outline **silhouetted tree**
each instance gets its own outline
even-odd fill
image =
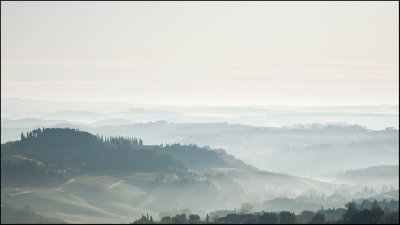
[[[260,223],[265,224],[277,224],[278,222],[278,215],[276,213],[270,212],[267,212],[263,213],[260,217]]]
[[[312,224],[321,224],[325,222],[325,215],[319,212],[313,216],[310,222]]]
[[[167,217],[163,217],[160,221],[160,223],[165,224],[173,224],[172,218],[169,216],[165,216]]]
[[[189,214],[189,218],[188,222],[191,224],[200,224],[201,222],[200,216],[195,214],[191,214],[190,216]]]
[[[242,203],[239,211],[240,214],[247,214],[251,213],[252,209],[253,209],[253,205],[250,203]]]
[[[188,222],[187,219],[186,214],[180,214],[176,215],[173,217],[172,218],[173,223],[176,224],[184,224]]]
[[[292,213],[287,211],[283,211],[278,214],[279,219],[279,223],[282,224],[294,224],[295,222],[296,217],[295,217],[294,213]]]
[[[313,217],[316,213],[312,211],[308,210],[304,210],[306,211],[302,211],[298,216],[299,220],[299,223],[309,223]]]
[[[373,215],[373,221],[371,222],[375,223],[378,223],[380,221],[384,214],[384,212],[381,208],[376,200],[372,203],[371,210],[371,211]]]

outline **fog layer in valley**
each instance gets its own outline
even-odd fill
[[[29,218],[41,222],[60,220],[72,223],[128,222],[144,213],[149,213],[159,219],[167,215],[174,215],[178,213],[197,213],[203,217],[207,214],[223,216],[221,209],[226,209],[230,212],[235,212],[246,204],[250,204],[253,210],[289,210],[299,213],[305,210],[317,210],[321,208],[340,208],[351,199],[375,199],[398,200],[398,166],[381,166],[349,171],[338,175],[342,183],[327,182],[291,175],[260,170],[230,155],[225,150],[193,145],[170,144],[154,145],[147,144],[141,139],[130,137],[96,135],[68,128],[39,128],[21,135],[20,141],[3,143],[1,152],[2,168],[1,173],[2,211],[8,215],[19,214],[23,219],[9,221],[25,221]]]
[[[280,2],[276,1],[188,2],[105,1],[55,2],[1,1],[1,223],[44,223],[227,224],[322,224],[399,224],[399,3],[394,1],[358,2]]]
[[[341,208],[352,199],[398,199],[398,157],[399,151],[398,106],[291,107],[275,106],[241,106],[229,107],[138,105],[124,103],[78,102],[50,102],[19,99],[3,99],[1,125],[2,157],[2,212],[8,215],[3,221],[67,222],[71,223],[130,222],[144,213],[150,213],[156,219],[180,213],[205,215],[210,213],[214,220],[240,209],[244,204],[249,204],[254,211],[270,210],[274,211],[287,210],[300,213],[304,210],[315,210],[332,207]],[[17,220],[11,215],[20,215]],[[75,131],[68,128],[80,129]]]
[[[109,124],[107,125],[123,124],[143,122],[150,122],[162,120],[178,123],[189,123],[193,122],[200,123],[220,122],[235,123],[254,126],[273,127],[292,126],[298,124],[323,123],[356,124],[367,127],[368,129],[379,130],[388,127],[393,127],[398,128],[399,120],[399,107],[394,105],[352,106],[323,106],[319,107],[313,106],[306,107],[280,106],[226,106],[222,107],[210,106],[183,106],[161,105],[138,104],[111,102],[57,102],[20,99],[2,99],[1,103],[2,115],[2,121],[8,119],[14,120],[18,119],[33,118],[51,120],[65,120],[73,122],[90,123],[93,125]]]
[[[96,134],[108,136],[118,135],[140,137],[148,143],[157,145],[170,143],[193,144],[224,149],[228,153],[260,169],[331,181],[336,179],[337,174],[349,170],[382,165],[398,165],[399,134],[398,129],[398,106],[358,106],[312,107],[256,106],[221,107],[201,106],[167,106],[103,102],[51,102],[16,99],[3,99],[2,104],[2,143],[20,138],[20,133],[43,127],[73,127]]]

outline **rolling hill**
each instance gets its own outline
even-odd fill
[[[34,130],[23,135],[19,141],[10,142],[1,145],[1,180],[2,202],[18,207],[29,205],[36,211],[44,216],[60,218],[68,222],[84,221],[89,222],[102,222],[120,221],[129,222],[129,218],[137,216],[144,212],[151,212],[155,214],[167,211],[189,208],[201,213],[206,209],[234,208],[244,201],[257,201],[280,196],[298,196],[311,188],[332,191],[338,186],[332,184],[288,175],[259,170],[227,154],[224,150],[198,146],[174,144],[162,146],[158,145],[145,145],[141,139],[128,137],[105,137],[67,128],[47,128]]]

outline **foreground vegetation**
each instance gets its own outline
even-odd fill
[[[374,201],[372,203],[366,199],[361,205],[354,202],[349,202],[345,205],[346,209],[322,209],[316,212],[310,211],[304,211],[297,215],[295,213],[287,211],[273,212],[241,213],[232,213],[222,217],[211,219],[208,214],[202,221],[199,215],[193,214],[188,216],[185,214],[178,214],[174,216],[167,216],[158,221],[153,220],[152,216],[143,216],[132,223],[135,224],[209,224],[207,223],[216,224],[320,224],[324,223],[329,224],[399,224],[399,208],[396,210],[389,206],[394,204],[398,206],[399,202],[391,200],[389,204],[385,201],[380,202]],[[365,208],[366,204],[370,207]]]

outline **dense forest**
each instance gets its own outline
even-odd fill
[[[151,215],[143,216],[132,223],[135,224],[219,224],[325,224],[399,224],[399,202],[392,200],[388,202],[384,201],[380,202],[374,201],[364,200],[362,204],[358,204],[355,202],[348,202],[345,206],[346,209],[341,208],[335,209],[321,209],[316,212],[310,211],[304,211],[296,215],[295,213],[287,211],[275,212],[261,212],[251,213],[248,211],[251,207],[251,206],[244,204],[238,212],[232,213],[225,216],[212,218],[207,214],[205,218],[201,219],[199,215],[195,214],[185,215],[187,214],[178,214],[174,216],[165,216],[159,221],[155,221]]]

